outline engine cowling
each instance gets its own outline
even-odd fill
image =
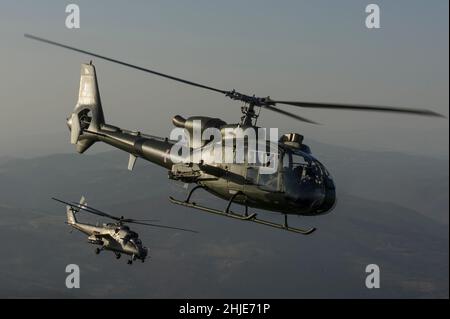
[[[291,148],[298,149],[309,154],[311,153],[310,147],[303,143],[304,138],[303,135],[296,133],[290,133],[288,134],[284,134],[279,140],[279,142]]]
[[[174,126],[185,129],[189,135],[189,145],[193,148],[197,148],[205,145],[209,140],[202,140],[201,137],[199,141],[197,138],[194,142],[194,130],[198,130],[202,135],[207,128],[215,128],[219,129],[227,123],[222,120],[218,118],[214,118],[201,116],[193,116],[186,119],[179,115],[175,115],[172,120]]]

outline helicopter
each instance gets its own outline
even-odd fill
[[[135,260],[140,260],[144,263],[148,255],[148,248],[144,246],[138,234],[130,228],[127,224],[137,224],[147,226],[197,233],[193,230],[157,224],[149,223],[156,220],[140,220],[114,216],[87,205],[85,197],[82,196],[79,202],[69,202],[54,198],[51,199],[66,205],[67,224],[73,228],[87,235],[88,235],[88,243],[101,246],[94,249],[97,256],[101,251],[106,250],[114,252],[116,259],[120,259],[122,254],[132,256],[126,261],[130,266]],[[77,222],[76,214],[81,211],[85,212],[114,220],[116,222],[110,223],[105,223],[100,226]]]
[[[142,158],[168,170],[168,177],[174,180],[196,185],[189,192],[184,200],[169,197],[170,202],[204,212],[306,235],[312,234],[317,228],[301,228],[293,227],[288,224],[288,215],[305,216],[315,216],[327,214],[333,210],[336,204],[336,188],[332,176],[326,168],[312,153],[310,147],[303,142],[304,138],[301,134],[295,133],[284,134],[277,142],[267,142],[265,146],[276,150],[275,154],[262,150],[267,159],[253,164],[246,157],[243,162],[234,161],[223,163],[217,163],[208,156],[215,143],[208,141],[188,139],[187,146],[194,153],[200,150],[200,158],[194,161],[189,157],[180,162],[174,160],[171,151],[179,141],[124,129],[106,123],[102,107],[95,68],[92,61],[88,64],[82,64],[78,101],[73,111],[67,119],[71,143],[75,145],[78,153],[82,154],[96,142],[103,142],[129,153],[128,169],[133,170],[137,158]],[[24,34],[27,38],[87,55],[188,85],[218,93],[242,104],[241,110],[242,114],[239,122],[229,124],[221,119],[203,116],[193,116],[186,118],[179,115],[174,116],[172,120],[174,126],[192,134],[197,129],[204,132],[210,129],[218,129],[224,140],[230,139],[224,132],[228,130],[249,129],[259,129],[257,122],[262,108],[310,124],[319,124],[311,120],[280,108],[279,105],[286,105],[302,108],[398,113],[425,116],[444,117],[430,110],[379,106],[276,100],[266,97],[260,97],[244,94],[234,90],[223,90],[159,72],[54,41],[28,34]],[[193,194],[197,189],[202,189],[228,202],[223,210],[201,205],[191,200]],[[249,207],[284,214],[284,222],[279,223],[259,218],[257,213],[249,213]],[[232,153],[236,151],[237,139],[232,137],[232,145],[221,142],[220,147]],[[231,210],[232,203],[244,206],[244,210],[241,214]],[[269,175],[265,171],[266,167],[275,163],[277,169]]]

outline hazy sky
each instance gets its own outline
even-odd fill
[[[0,156],[33,155],[34,150],[39,148],[54,152],[71,152],[65,120],[76,102],[78,88],[80,63],[90,61],[88,57],[24,39],[23,32],[32,33],[171,74],[225,89],[235,88],[245,93],[281,99],[392,105],[433,109],[448,116],[449,86],[448,0],[421,1],[207,1],[77,1],[2,1],[0,5],[0,66],[2,73],[0,80]],[[230,123],[240,118],[239,105],[217,94],[186,86],[95,59],[107,122],[123,127],[166,136],[171,128],[171,118],[174,114],[219,116]],[[391,150],[448,158],[448,119],[350,112],[303,110],[285,107],[324,125],[313,126],[263,111],[260,124],[280,128],[280,132],[299,132],[314,140],[364,149]],[[381,30],[365,29],[365,6],[371,2],[379,3],[381,10]],[[70,30],[65,27],[65,6],[70,2],[79,4],[81,11],[81,30]]]

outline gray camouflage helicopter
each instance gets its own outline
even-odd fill
[[[126,224],[132,223],[147,226],[198,233],[196,231],[188,229],[148,223],[154,220],[140,220],[114,216],[89,206],[83,196],[78,203],[72,202],[68,202],[55,198],[51,199],[66,205],[67,220],[67,224],[85,234],[88,235],[88,243],[101,246],[94,251],[98,254],[104,250],[113,251],[118,260],[123,253],[132,257],[126,262],[131,265],[136,260],[140,260],[144,263],[148,253],[148,248],[143,245],[137,232],[133,231]],[[105,223],[100,226],[77,222],[76,214],[81,211],[85,212],[114,220],[114,223]]]
[[[154,163],[168,170],[169,179],[195,184],[184,201],[169,197],[172,203],[196,209],[205,212],[251,222],[306,235],[313,233],[316,228],[304,229],[288,226],[287,215],[314,216],[329,213],[336,205],[336,190],[332,177],[323,164],[313,156],[309,147],[303,143],[303,136],[297,133],[285,134],[275,143],[268,142],[266,146],[277,148],[277,156],[268,161],[277,161],[277,171],[272,174],[262,174],[267,162],[252,164],[246,159],[244,163],[235,162],[222,164],[215,163],[207,155],[212,146],[210,141],[201,141],[197,146],[193,140],[188,146],[194,151],[201,151],[202,157],[198,162],[174,162],[169,153],[177,141],[123,129],[106,123],[100,98],[95,67],[91,64],[82,64],[78,103],[67,121],[71,134],[71,143],[76,145],[77,153],[83,153],[96,142],[103,142],[109,144],[130,154],[128,167],[131,171],[138,157]],[[266,109],[312,125],[316,122],[278,108],[280,104],[304,108],[400,113],[443,117],[439,114],[428,110],[374,106],[273,100],[269,97],[263,98],[242,94],[234,90],[222,90],[155,71],[63,44],[31,35],[25,34],[25,37],[88,55],[189,85],[216,92],[243,103],[241,121],[236,124],[228,124],[221,119],[202,116],[194,116],[186,119],[178,115],[172,119],[174,126],[184,129],[192,135],[195,126],[203,132],[208,129],[215,128],[223,132],[227,129],[237,129],[256,128],[260,109]],[[224,210],[202,206],[190,200],[193,194],[199,187],[216,196],[229,202]],[[258,218],[256,213],[249,214],[248,207],[252,207],[284,214],[284,224]],[[234,202],[245,207],[244,213],[235,213],[229,209]]]

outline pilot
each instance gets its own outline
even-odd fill
[[[303,178],[304,171],[302,166],[300,165],[298,166],[293,169],[294,175],[295,176],[299,178],[300,180],[300,182]]]

